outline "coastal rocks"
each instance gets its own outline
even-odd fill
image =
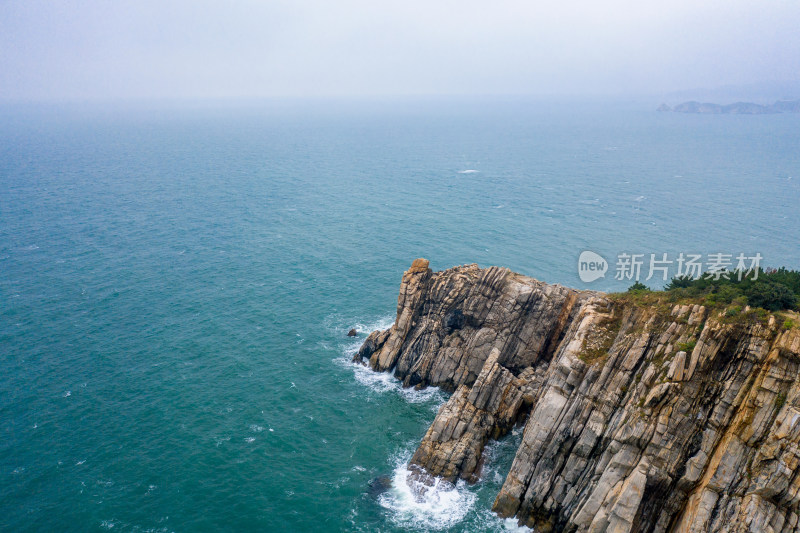
[[[410,462],[417,474],[452,483],[461,478],[472,482],[479,478],[485,444],[509,431],[516,424],[524,424],[522,441],[493,507],[496,513],[542,531],[620,532],[761,531],[800,531],[800,331],[779,329],[775,320],[731,320],[700,305],[638,304],[632,300],[545,284],[503,269],[467,265],[433,273],[426,260],[417,260],[403,276],[395,324],[390,329],[371,333],[354,359],[381,371],[391,370],[407,386],[439,386],[454,393],[440,409]]]
[[[353,328],[354,329],[350,329],[347,334],[348,337],[356,337],[358,334],[357,330]]]
[[[388,329],[384,331],[373,331],[367,338],[359,350],[354,356],[352,360],[354,362],[359,362],[365,365],[365,361],[370,360],[371,356],[383,346],[388,338],[391,330]]]
[[[402,277],[396,320],[393,326],[382,333],[386,338],[370,335],[365,345],[371,345],[355,358],[378,371],[392,370],[405,386],[423,387],[433,385],[452,392],[460,385],[473,385],[493,348],[499,349],[498,363],[517,373],[533,365],[541,358],[551,357],[578,301],[579,292],[556,285],[550,285],[495,267],[481,269],[475,264],[458,267],[439,273],[432,273],[425,259],[418,259]]]
[[[518,378],[497,362],[501,352],[495,348],[490,355],[473,386],[461,385],[441,409],[410,462],[422,467],[431,474],[453,482],[459,477],[472,481],[476,481],[484,447],[489,438],[498,438],[512,428],[523,403],[526,381]]]
[[[392,479],[388,476],[382,475],[374,478],[369,481],[368,486],[368,493],[371,498],[378,498],[382,494],[386,492],[391,489],[392,485]]]

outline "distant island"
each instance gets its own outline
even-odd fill
[[[726,105],[711,103],[702,103],[695,101],[688,101],[672,107],[666,104],[661,104],[656,110],[660,112],[671,112],[705,114],[765,114],[788,113],[800,113],[800,100],[794,100],[792,101],[777,101],[770,105],[763,105],[750,102],[738,102]]]

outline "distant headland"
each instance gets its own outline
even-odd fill
[[[702,103],[695,101],[688,101],[672,107],[666,104],[661,104],[656,110],[660,112],[671,112],[705,114],[766,114],[789,113],[800,113],[800,100],[795,100],[791,101],[778,101],[769,105],[763,105],[750,102],[738,102],[726,105],[711,103]]]

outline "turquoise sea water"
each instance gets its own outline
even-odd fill
[[[408,101],[400,103],[266,104],[247,106],[31,106],[0,109],[0,531],[502,531],[513,527],[488,512],[509,466],[519,433],[493,446],[480,483],[436,492],[433,501],[415,502],[400,483],[383,494],[369,486],[380,475],[402,480],[404,466],[446,396],[438,391],[403,391],[389,375],[371,373],[348,362],[361,341],[344,336],[351,326],[364,332],[392,323],[400,277],[415,257],[428,257],[436,270],[471,262],[502,265],[549,282],[611,290],[628,287],[609,276],[590,285],[580,283],[575,264],[581,250],[592,249],[611,259],[618,252],[762,253],[766,264],[800,268],[800,115],[710,116],[654,113],[651,104]]]

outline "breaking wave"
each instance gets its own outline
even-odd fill
[[[474,506],[477,495],[467,489],[465,481],[460,481],[455,485],[436,477],[432,487],[412,478],[412,471],[407,468],[408,457],[396,457],[396,464],[393,472],[391,489],[380,496],[379,504],[389,511],[391,521],[401,527],[425,531],[446,529],[462,521]]]

